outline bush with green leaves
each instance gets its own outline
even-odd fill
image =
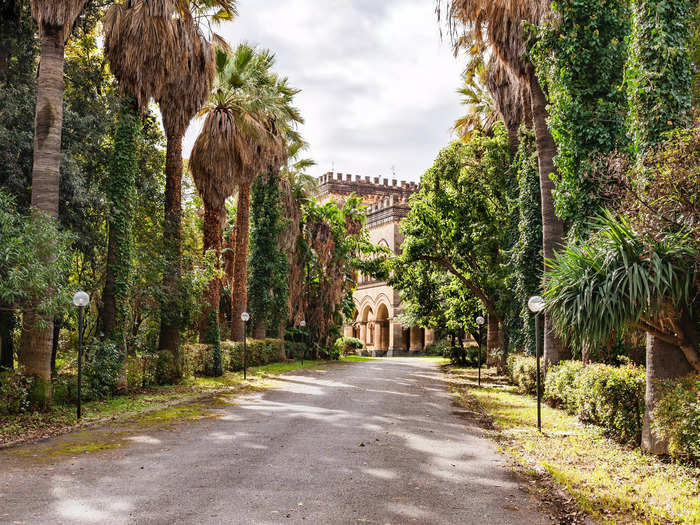
[[[355,354],[357,350],[364,348],[364,343],[359,339],[352,337],[342,337],[337,340],[336,343],[337,348],[341,355],[345,356],[351,354]]]
[[[537,394],[537,381],[536,358],[519,354],[513,354],[508,358],[506,368],[510,370],[511,378],[518,388],[519,392],[530,394]]]
[[[592,423],[603,427],[608,435],[621,441],[638,444],[641,439],[642,422],[644,410],[646,375],[643,368],[633,365],[625,365],[618,367],[600,364],[591,364],[583,368],[576,381],[576,412],[582,421]]]
[[[563,361],[550,367],[545,378],[544,394],[544,398],[551,406],[558,407],[562,407],[570,413],[576,413],[577,401],[577,395],[576,381],[578,377],[584,369],[584,364],[580,361]]]
[[[216,372],[215,354],[212,345],[200,344],[183,345],[181,350],[183,358],[183,377],[190,377],[197,376],[216,377]],[[282,356],[280,339],[254,340],[250,338],[247,342],[247,367],[260,366],[280,361]],[[232,371],[239,371],[243,369],[244,351],[243,342],[221,341],[221,365],[223,370]]]
[[[441,340],[429,344],[425,346],[423,353],[428,356],[450,357],[451,345],[449,341],[445,340]]]
[[[87,400],[90,399],[100,399],[108,397],[115,393],[116,387],[122,372],[122,359],[118,346],[112,342],[95,340],[86,348],[86,353],[83,398]]]
[[[16,370],[8,370],[10,371],[0,372],[0,415],[13,415],[23,413],[30,409],[31,378],[26,377]]]
[[[663,393],[662,398],[658,400],[654,409],[653,427],[655,431],[668,436],[669,440],[669,450],[672,455],[687,457],[700,462],[700,374],[696,373],[680,379],[660,382],[657,386]]]

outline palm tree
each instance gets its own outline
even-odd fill
[[[31,205],[53,217],[58,217],[60,176],[61,144],[63,113],[63,96],[64,48],[76,20],[85,7],[87,0],[31,0],[32,15],[37,22],[40,42],[40,61],[37,82],[37,96],[35,114]],[[25,373],[35,379],[32,397],[36,408],[46,408],[51,402],[51,358],[53,334],[53,319],[43,319],[30,307],[24,311],[21,347],[19,358]]]
[[[538,158],[540,178],[543,232],[543,253],[545,261],[553,259],[556,249],[561,245],[564,233],[563,222],[556,216],[553,199],[554,184],[552,177],[556,172],[553,159],[556,152],[556,146],[547,125],[546,99],[531,63],[525,59],[526,51],[523,29],[523,22],[537,24],[547,12],[549,5],[545,2],[522,0],[436,0],[436,13],[440,19],[443,15],[443,4],[447,5],[445,11],[450,32],[457,46],[461,41],[455,36],[468,32],[475,41],[488,43],[495,57],[505,65],[510,73],[521,82],[522,88],[528,91],[531,105],[526,112],[532,114]],[[549,314],[545,314],[544,354],[546,363],[555,363],[565,357],[565,349],[553,330]]]
[[[300,122],[301,118],[291,104],[291,99],[297,91],[288,87],[286,79],[281,79],[270,72],[275,58],[267,49],[258,51],[244,42],[230,55],[218,50],[216,68],[216,87],[201,114],[206,116],[204,127],[194,146],[190,161],[196,184],[205,205],[205,249],[221,249],[221,227],[225,214],[224,201],[238,188],[238,195],[233,270],[231,339],[242,340],[243,332],[240,316],[247,306],[247,264],[250,197],[251,184],[261,172],[277,173],[286,156],[286,138],[291,132],[290,122]],[[218,283],[211,283],[206,300],[209,309],[218,308]]]

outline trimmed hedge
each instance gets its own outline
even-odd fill
[[[211,345],[196,344],[182,346],[183,364],[183,372],[185,377],[200,376],[211,377],[215,376],[214,352]],[[247,342],[247,363],[248,367],[259,366],[281,361],[282,356],[281,340],[277,339],[254,340],[250,339]],[[224,371],[238,371],[243,369],[243,342],[221,341],[221,364]]]
[[[506,366],[507,372],[512,380],[518,388],[521,393],[532,394],[537,394],[537,385],[536,358],[520,354],[512,354],[507,357]]]
[[[668,436],[669,440],[669,451],[676,456],[686,456],[700,463],[700,373],[696,373],[680,379],[660,382],[657,386],[662,391],[662,397],[655,405],[653,426],[655,430]]]
[[[357,350],[364,348],[364,343],[359,339],[352,337],[342,337],[338,338],[335,344],[339,353],[344,356],[355,354]]]
[[[545,383],[545,398],[550,404],[564,408],[567,412],[577,415],[581,421],[596,424],[605,429],[606,434],[623,442],[639,444],[641,435],[644,406],[646,374],[643,368],[630,364],[617,367],[601,364],[591,364],[584,367],[580,362],[564,361],[550,368]]]

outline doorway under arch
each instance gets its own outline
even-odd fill
[[[390,338],[389,327],[389,314],[388,309],[385,304],[381,304],[377,310],[376,321],[375,323],[378,331],[376,339],[377,339],[377,344],[376,346],[378,350],[388,350]]]

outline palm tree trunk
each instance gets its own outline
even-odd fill
[[[538,157],[540,181],[543,237],[543,253],[545,261],[553,259],[555,251],[561,246],[564,234],[563,222],[558,218],[555,212],[553,198],[554,182],[550,176],[556,172],[553,159],[556,152],[556,146],[547,125],[547,113],[545,96],[534,73],[530,72],[530,83],[531,105]],[[554,333],[550,316],[545,312],[544,333],[544,354],[545,366],[557,363],[561,360],[569,357],[561,341]],[[548,269],[545,263],[545,274]]]
[[[41,47],[40,62],[37,83],[37,100],[35,112],[31,205],[53,217],[58,217],[59,200],[62,120],[63,116],[64,28],[48,26],[40,31]],[[35,379],[31,396],[34,408],[45,409],[51,404],[52,395],[51,382],[51,356],[53,332],[53,319],[49,317],[41,319],[34,312],[35,305],[29,305],[24,314],[19,362],[26,374]]]
[[[226,210],[215,210],[210,208],[205,205],[205,209],[203,231],[203,250],[205,253],[209,250],[215,250],[217,257],[217,268],[218,270],[222,249],[222,215]],[[203,293],[203,309],[200,324],[199,342],[204,344],[208,342],[208,333],[210,330],[210,315],[212,311],[216,313],[217,320],[219,316],[220,291],[221,283],[220,279],[217,277],[210,281]]]
[[[238,197],[236,225],[236,237],[232,301],[231,340],[236,341],[242,341],[244,336],[243,323],[240,316],[247,308],[247,268],[248,256],[250,209],[250,198],[251,184],[247,183],[240,185]]]
[[[6,305],[0,303],[0,371],[5,370],[10,370],[14,368],[14,356],[13,333],[15,322],[15,316],[13,311]]]
[[[182,134],[167,135],[165,203],[163,232],[166,260],[163,277],[163,284],[164,296],[161,307],[161,321],[159,343],[159,350],[172,352],[174,368],[171,372],[171,380],[181,379],[181,371],[179,351],[180,339],[179,327],[180,315],[179,292],[181,247],[182,185]]]
[[[656,381],[681,377],[693,372],[693,368],[688,362],[680,348],[664,341],[655,336],[647,333],[646,352],[646,370],[647,378],[646,383],[645,406],[642,434],[642,448],[647,452],[659,455],[668,454],[668,440],[652,429],[653,417],[653,410],[659,397],[659,392],[656,387]]]

